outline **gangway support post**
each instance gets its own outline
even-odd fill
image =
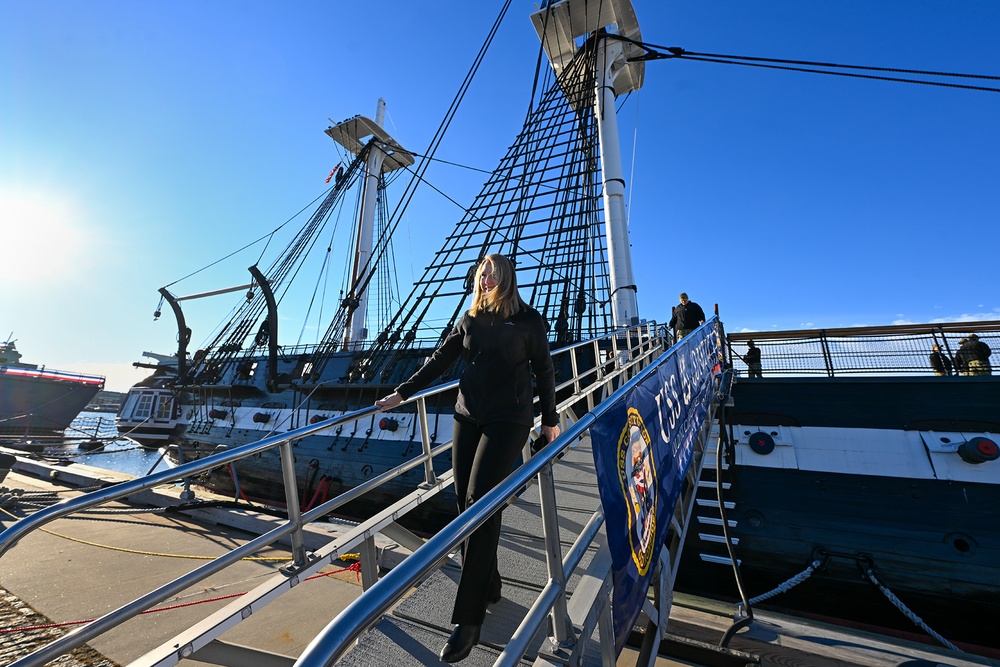
[[[362,590],[367,590],[378,581],[378,554],[374,539],[374,536],[367,536],[361,545],[360,556],[361,578]]]
[[[429,428],[428,414],[426,402],[425,398],[421,397],[417,399],[417,409],[421,438],[422,447],[425,458],[424,466],[425,478],[424,484],[428,487],[433,486],[436,482],[436,474],[433,468],[433,460],[431,456],[432,445]]]
[[[556,583],[559,593],[551,611],[552,634],[549,638],[553,652],[571,647],[575,640],[573,629],[567,614],[566,583],[560,539],[552,462],[550,462],[538,473],[539,495],[547,568],[550,580]]]
[[[279,447],[288,518],[293,527],[290,537],[293,563],[295,567],[303,567],[306,563],[306,552],[303,531],[303,522],[301,513],[295,476],[295,460],[291,441],[285,441]]]

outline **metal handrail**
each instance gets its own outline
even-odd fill
[[[439,563],[477,528],[505,505],[509,499],[536,476],[551,468],[554,461],[592,426],[617,400],[654,372],[668,355],[665,351],[660,357],[644,368],[593,409],[584,415],[553,442],[548,444],[501,483],[477,501],[367,591],[344,609],[307,647],[295,663],[295,667],[329,667],[342,657],[363,634],[386,614],[404,592],[410,589],[437,567]],[[549,581],[529,614],[538,622],[545,615],[540,613],[539,606],[551,607],[565,591],[565,575],[562,582]],[[520,660],[521,653],[511,648],[503,654],[513,660]],[[593,517],[588,527],[591,538],[597,529]],[[526,644],[530,637],[529,633],[517,645]],[[715,326],[714,318],[701,326]],[[575,544],[572,553],[580,553],[580,548]]]
[[[299,428],[214,454],[179,466],[94,491],[79,497],[66,499],[20,520],[0,533],[0,558],[27,534],[57,519],[81,510],[99,505],[182,478],[196,475],[264,451],[290,441],[318,433],[343,423],[360,419],[379,410],[374,405],[347,413],[327,421]],[[423,397],[451,387],[453,383],[420,393]]]
[[[76,498],[67,499],[24,518],[0,533],[0,557],[28,533],[54,520],[76,512],[153,488],[167,482],[196,475],[267,450],[285,443],[325,431],[345,423],[356,421],[380,411],[375,405],[342,414],[322,422],[301,427],[227,450],[172,468],[92,492]],[[415,402],[457,387],[459,379],[418,392],[404,403]],[[624,329],[609,334],[599,339],[577,343],[554,351],[558,354],[593,344],[598,341],[613,337],[630,330]],[[413,461],[423,462],[423,457],[419,455],[406,463],[408,471]]]
[[[420,465],[430,466],[430,460],[448,449],[450,442],[431,448],[429,438],[423,433],[424,452],[402,464],[345,492],[304,513],[299,511],[291,446],[292,441],[368,417],[379,410],[374,405],[320,422],[271,436],[162,471],[62,501],[22,519],[0,533],[0,558],[28,534],[59,518],[179,479],[187,478],[276,447],[280,448],[287,498],[288,521],[278,527],[194,570],[62,637],[13,663],[12,667],[33,667],[43,664],[136,616],[152,606],[219,571],[246,556],[287,537],[291,539],[293,560],[297,566],[304,565],[306,558],[302,533],[304,525],[327,514],[384,482]],[[569,353],[586,346],[594,346],[598,368],[602,365],[598,352],[600,342],[610,339],[617,350],[617,339],[624,334],[629,340],[623,351],[628,353],[632,364],[643,362],[656,347],[655,322],[611,332],[600,338],[573,344],[555,351],[554,355]],[[457,387],[459,380],[421,391],[406,402],[416,402],[421,412],[426,413],[424,404],[427,398]],[[638,334],[635,347],[631,343],[633,332]],[[627,374],[633,366],[625,366],[619,370]],[[574,378],[560,386],[567,386]]]

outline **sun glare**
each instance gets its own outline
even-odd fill
[[[89,263],[89,244],[81,228],[79,215],[69,203],[62,199],[35,192],[27,192],[0,188],[0,231],[5,249],[4,260],[0,265],[0,276],[5,281],[14,281],[21,286],[34,287],[48,287],[69,279],[81,268]]]

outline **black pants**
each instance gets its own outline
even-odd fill
[[[529,426],[510,423],[497,423],[481,425],[456,417],[454,425],[453,456],[454,481],[459,513],[485,495],[509,475],[525,444],[530,430]],[[480,625],[484,622],[488,600],[500,596],[501,581],[497,566],[497,553],[502,517],[499,511],[470,535],[463,547],[463,567],[452,619],[453,624]]]

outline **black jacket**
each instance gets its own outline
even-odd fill
[[[692,301],[688,301],[687,304],[681,304],[675,307],[673,314],[668,325],[670,327],[676,327],[677,330],[692,330],[698,327],[701,322],[705,321],[705,315],[703,310],[698,304]]]
[[[951,375],[952,367],[951,360],[946,355],[936,350],[929,355],[929,361],[931,366],[934,371],[946,375]]]
[[[985,343],[977,339],[970,339],[961,345],[956,355],[956,361],[959,368],[963,370],[968,369],[968,365],[970,361],[978,361],[985,366],[989,366],[989,359],[992,352],[990,347]]]
[[[456,413],[480,424],[504,422],[533,426],[532,390],[530,372],[534,373],[541,405],[542,425],[558,426],[554,386],[554,371],[547,341],[544,321],[539,313],[531,307],[526,307],[506,320],[489,313],[472,317],[466,312],[440,346],[422,367],[395,390],[406,399],[429,385],[463,355],[466,363],[459,385],[459,392],[455,408]]]

